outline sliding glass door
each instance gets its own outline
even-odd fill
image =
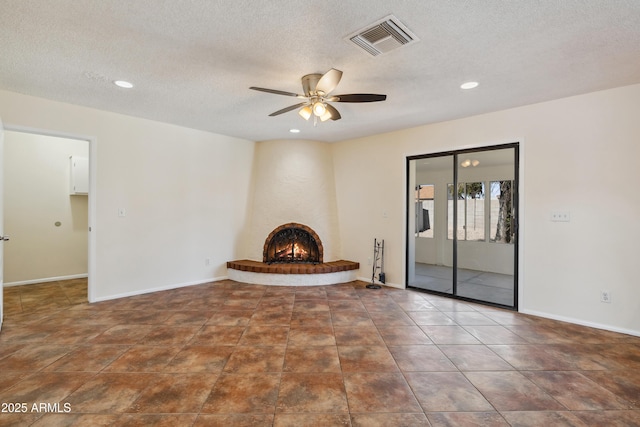
[[[409,157],[407,161],[407,225],[407,286],[441,294],[517,309],[517,185],[518,143],[485,148]]]
[[[449,218],[449,211],[446,201],[447,184],[453,182],[454,177],[452,167],[455,156],[449,155],[421,158],[410,161],[411,171],[414,179],[410,185],[408,205],[412,215],[408,232],[409,251],[412,256],[412,261],[409,265],[409,285],[420,288],[449,294],[453,294],[453,256],[451,242],[447,237],[449,223],[453,224]]]

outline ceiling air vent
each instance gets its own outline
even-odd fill
[[[349,40],[371,55],[375,56],[386,53],[401,46],[413,43],[420,40],[392,14],[346,37],[345,40]]]

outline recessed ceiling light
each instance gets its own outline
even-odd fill
[[[133,88],[133,84],[129,82],[121,80],[117,80],[113,82],[115,83],[114,84],[122,88],[128,88],[126,89]]]
[[[290,129],[289,132],[292,133],[300,133],[300,130],[298,129]]]
[[[479,84],[480,83],[473,81],[469,81],[471,82],[466,82],[461,85],[460,88],[466,90],[476,88]]]

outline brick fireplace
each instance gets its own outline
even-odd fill
[[[263,256],[263,262],[268,264],[279,263],[307,263],[318,264],[323,262],[323,246],[321,240],[314,230],[305,225],[296,223],[288,223],[278,227],[270,233],[264,243]]]
[[[276,228],[266,237],[263,248],[263,258],[262,262],[250,260],[227,261],[228,275],[229,279],[247,283],[271,285],[282,285],[305,286],[337,284],[356,280],[359,263],[342,260],[323,263],[324,249],[321,239],[313,229],[303,224],[295,223],[287,223]]]

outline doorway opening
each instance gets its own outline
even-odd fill
[[[406,287],[442,295],[517,310],[518,280],[518,179],[519,143],[407,157],[407,210]]]
[[[93,139],[59,134],[7,125],[5,129],[4,156],[2,168],[5,178],[2,205],[4,216],[4,231],[12,237],[10,243],[4,246],[4,262],[3,267],[5,294],[15,295],[26,292],[27,288],[38,289],[38,298],[31,297],[27,299],[30,305],[22,308],[28,311],[53,304],[63,305],[91,301],[90,225],[94,202],[90,189],[90,152],[95,149]],[[10,300],[4,299],[4,306],[9,309]]]

